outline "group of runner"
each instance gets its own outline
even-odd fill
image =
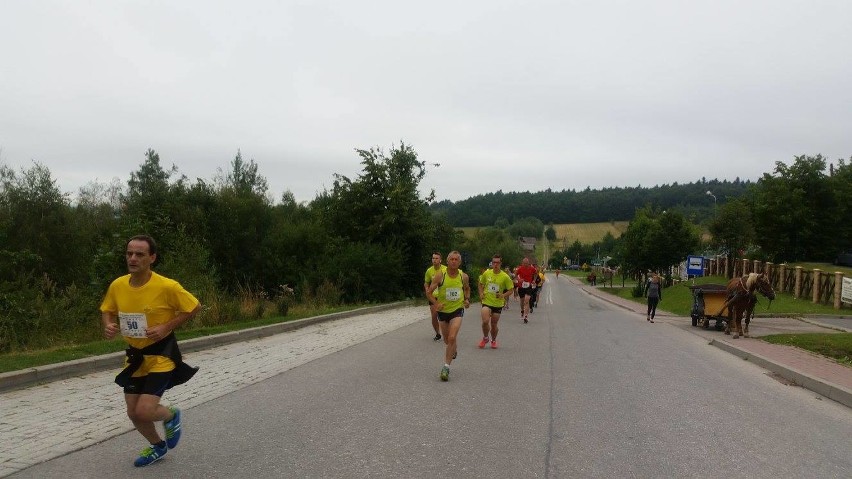
[[[450,364],[457,356],[457,337],[465,310],[470,307],[471,291],[469,276],[460,269],[461,257],[459,251],[451,251],[447,257],[447,266],[443,265],[441,254],[435,251],[432,256],[432,264],[427,270],[424,276],[424,293],[430,304],[430,312],[436,341],[443,339],[446,346],[444,353],[444,363],[440,372],[441,381],[449,381]],[[489,345],[493,350],[498,348],[497,338],[499,330],[498,324],[501,314],[512,296],[518,297],[520,305],[520,318],[525,324],[529,322],[529,314],[534,308],[544,282],[544,273],[530,263],[529,258],[524,258],[521,265],[511,273],[502,267],[502,256],[496,253],[492,258],[488,268],[479,275],[477,282],[479,296],[482,305],[480,310],[481,324],[483,336],[477,346],[481,349]]]
[[[157,244],[151,236],[137,235],[127,241],[125,254],[128,273],[116,279],[110,284],[100,307],[104,338],[111,339],[120,335],[128,344],[123,369],[114,380],[123,390],[127,414],[132,423],[148,444],[134,460],[134,466],[143,467],[162,459],[167,452],[177,446],[181,436],[182,413],[177,407],[160,404],[164,391],[191,379],[198,369],[184,363],[173,331],[194,317],[201,309],[200,301],[176,281],[156,273],[151,269],[157,258]],[[457,250],[447,255],[447,264],[443,266],[440,252],[432,255],[432,264],[425,276],[424,289],[431,306],[431,314],[435,341],[444,340],[446,347],[440,377],[443,381],[449,380],[449,366],[457,356],[457,338],[464,310],[470,307],[471,293],[469,276],[460,269],[461,255]],[[500,255],[493,255],[490,267],[478,277],[478,292],[482,302],[481,314],[483,337],[478,347],[497,349],[498,322],[507,300],[513,295],[520,298],[522,321],[527,324],[529,312],[535,307],[537,295],[544,277],[527,259],[515,270],[513,279],[508,271],[501,269],[502,259]],[[164,435],[157,430],[160,425]]]

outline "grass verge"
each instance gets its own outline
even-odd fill
[[[775,344],[780,344],[798,347],[833,359],[842,364],[852,367],[852,333],[823,334],[815,333],[809,333],[805,334],[783,334],[766,336],[759,339]]]

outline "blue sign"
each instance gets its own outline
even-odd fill
[[[688,256],[687,261],[687,275],[696,276],[704,276],[704,258],[701,256]]]

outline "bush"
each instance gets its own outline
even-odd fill
[[[631,293],[632,297],[636,298],[645,296],[644,295],[644,289],[642,283],[638,283],[632,288]]]

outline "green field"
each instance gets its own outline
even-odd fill
[[[573,224],[553,224],[557,239],[554,243],[556,245],[561,245],[562,241],[565,241],[566,246],[577,240],[582,244],[592,244],[600,240],[609,232],[616,238],[620,237],[627,229],[629,221],[616,221],[612,222],[593,223]],[[455,229],[462,231],[468,237],[472,236],[474,232],[483,227],[463,227]]]

